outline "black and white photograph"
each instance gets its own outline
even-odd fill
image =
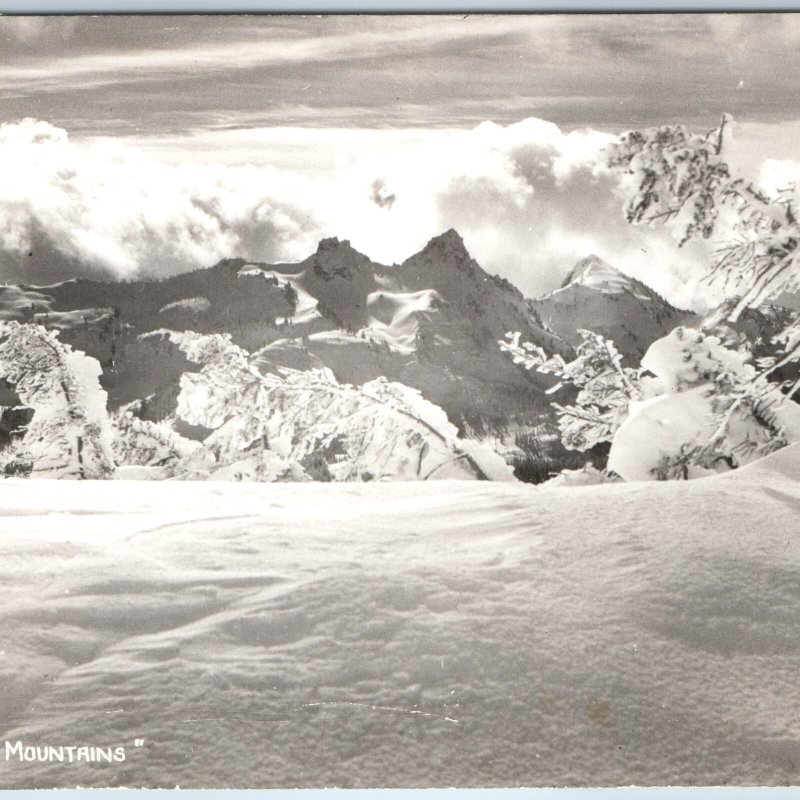
[[[800,15],[788,14],[455,14],[0,15],[0,789],[280,789],[792,786],[800,779]]]

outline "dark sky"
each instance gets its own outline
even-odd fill
[[[743,121],[771,122],[800,119],[800,19],[792,15],[472,16],[308,17],[187,16],[0,18],[0,122],[31,116],[62,126],[75,135],[178,134],[211,126],[301,125],[306,126],[464,126],[490,119],[502,124],[533,116],[549,119],[566,129],[587,125],[611,130],[677,121],[703,126],[715,124],[723,110]]]

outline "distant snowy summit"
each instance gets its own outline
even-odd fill
[[[662,337],[679,325],[691,325],[700,319],[696,314],[678,309],[645,284],[623,273],[595,255],[590,255],[577,263],[568,274],[560,288],[530,302],[531,306],[546,327],[573,346],[580,343],[579,329],[591,330],[613,340],[620,351],[637,362],[653,341]]]
[[[645,301],[654,299],[657,295],[642,283],[626,275],[596,255],[592,254],[578,262],[568,274],[557,293],[571,286],[579,285],[606,294],[613,295],[629,293]]]

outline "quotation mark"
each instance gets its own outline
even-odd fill
[[[134,740],[134,746],[137,747],[142,747],[144,744],[144,739],[140,738],[138,738]]]

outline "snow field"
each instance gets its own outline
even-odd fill
[[[38,310],[49,310],[54,302],[52,297],[37,290],[48,287],[28,287],[13,285],[1,285],[0,290],[0,320],[17,320],[21,311],[28,311],[35,305]]]
[[[625,292],[630,292],[639,299],[647,301],[653,299],[648,295],[638,290],[629,278],[604,262],[597,261],[591,264],[575,279],[575,283],[609,294],[619,294]]]
[[[737,472],[692,482],[615,484],[568,488],[469,482],[418,484],[230,484],[179,482],[52,482],[43,495],[40,482],[9,480],[0,483],[3,535],[0,541],[0,691],[6,740],[35,744],[127,745],[125,764],[48,764],[0,762],[0,786],[11,788],[63,786],[262,787],[321,786],[462,786],[795,783],[800,779],[800,698],[795,687],[800,660],[799,447],[791,447]]]

